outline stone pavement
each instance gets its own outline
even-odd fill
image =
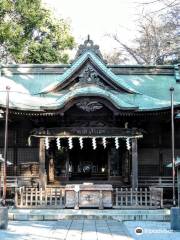
[[[132,240],[127,231],[123,223],[113,220],[61,220],[59,221],[10,221],[9,226],[7,231],[0,231],[0,239],[5,240],[63,240],[122,240]]]
[[[133,239],[142,240],[180,240],[180,232],[176,231],[172,231],[170,228],[170,222],[166,222],[150,221],[126,221],[128,222],[124,222],[124,224],[126,227],[129,233],[132,237]],[[138,235],[134,232],[136,232],[135,229],[137,228],[141,228],[142,230],[142,234]]]
[[[0,240],[65,240],[180,240],[180,232],[175,232],[170,230],[170,222],[150,221],[129,221],[121,222],[114,220],[60,220],[58,221],[9,221],[9,226],[7,231],[3,230],[0,230]],[[138,235],[135,233],[135,229],[138,227],[142,228],[142,234]]]

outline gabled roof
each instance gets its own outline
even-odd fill
[[[170,87],[174,87],[174,105],[180,107],[180,82],[179,65],[171,66],[117,66],[107,65],[100,53],[98,46],[91,41],[90,46],[86,40],[85,48],[82,44],[75,59],[71,64],[65,65],[50,64],[30,65],[9,65],[1,66],[0,87],[0,107],[5,107],[6,92],[5,91],[7,85],[11,87],[10,96],[10,108],[25,111],[51,111],[63,108],[69,101],[76,98],[91,97],[98,97],[108,100],[117,110],[122,111],[126,110],[133,111],[156,111],[170,108],[171,103],[170,98]],[[99,75],[107,79],[108,86],[104,86],[95,82],[80,84],[82,83],[68,85],[69,81],[74,81],[73,75],[77,74],[81,74],[81,72],[89,63],[94,67]],[[67,82],[65,89],[60,87]],[[117,86],[117,88],[109,87],[110,85]]]
[[[76,72],[82,67],[85,62],[89,60],[94,65],[97,67],[100,72],[101,72],[110,80],[116,85],[123,89],[127,92],[132,93],[137,93],[139,92],[135,90],[129,85],[121,77],[114,74],[105,64],[99,57],[92,52],[93,51],[87,50],[89,51],[84,52],[84,54],[80,56],[72,63],[71,67],[67,70],[61,75],[51,84],[42,90],[42,93],[45,93],[50,92],[57,88],[57,87],[70,79],[73,75]]]

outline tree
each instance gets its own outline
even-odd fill
[[[141,16],[139,23],[138,30],[138,36],[134,38],[134,39],[131,45],[123,43],[119,38],[117,33],[112,36],[115,41],[119,44],[120,48],[119,50],[125,52],[129,58],[134,60],[138,64],[164,64],[177,63],[180,59],[179,60],[180,51],[179,47],[180,43],[179,39],[180,33],[180,9],[178,5],[177,5],[167,9],[166,14],[154,15],[156,14],[148,14]]]
[[[139,3],[139,6],[143,6],[144,8],[148,7],[148,8],[153,5],[156,4],[158,4],[159,5],[156,10],[152,10],[151,14],[152,13],[158,13],[168,9],[173,8],[180,5],[179,2],[179,0],[141,0],[143,1]]]
[[[51,12],[42,6],[41,0],[0,0],[0,57],[2,63],[58,63],[67,63],[68,59],[68,55],[65,51],[72,48],[74,45],[74,39],[70,33],[70,26],[62,19],[57,19],[53,17]]]
[[[103,53],[103,56],[105,60],[106,60],[108,64],[124,64],[128,59],[127,60],[126,56],[123,55],[122,52],[119,52],[118,49],[114,49],[111,53]]]

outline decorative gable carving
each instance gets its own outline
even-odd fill
[[[96,70],[89,64],[83,69],[83,70],[79,76],[79,78],[78,87],[79,85],[90,84],[94,84],[100,86],[105,87],[105,86],[101,80],[100,79]]]
[[[76,106],[82,110],[88,112],[93,112],[98,110],[104,107],[103,106],[101,103],[100,103],[96,101],[93,101],[88,98],[87,98],[80,100],[77,104],[76,102]]]
[[[104,61],[104,63],[107,63],[107,61],[103,59],[103,57],[101,53],[98,45],[94,44],[95,43],[91,40],[89,34],[87,40],[84,41],[84,44],[79,45],[78,50],[76,54],[75,59],[82,55],[83,55],[83,53],[90,50],[91,51],[95,53],[100,59]]]
[[[102,61],[102,56],[97,45],[94,45],[93,41],[88,37],[83,46],[81,44],[77,53],[77,58],[67,70],[63,74],[59,76],[55,83],[50,85],[43,90],[43,93],[53,92],[57,92],[63,90],[72,90],[78,87],[84,86],[89,84],[93,85],[97,85],[98,87],[102,87],[103,89],[114,90],[118,92],[134,93],[138,93],[122,79],[113,73]]]

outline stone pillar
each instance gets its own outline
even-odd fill
[[[171,229],[173,230],[180,231],[180,208],[178,207],[172,207],[171,210]]]
[[[137,138],[133,138],[135,139],[132,139],[132,189],[135,190],[133,189],[138,188],[138,159],[137,144]]]
[[[8,208],[6,207],[0,207],[0,229],[2,229],[6,230],[8,226]]]
[[[180,166],[178,166],[177,173],[177,177],[178,191],[178,206],[180,209]]]
[[[44,190],[46,186],[46,180],[47,176],[46,178],[45,162],[45,145],[44,138],[40,138],[39,145],[39,172],[40,188],[41,186]]]

